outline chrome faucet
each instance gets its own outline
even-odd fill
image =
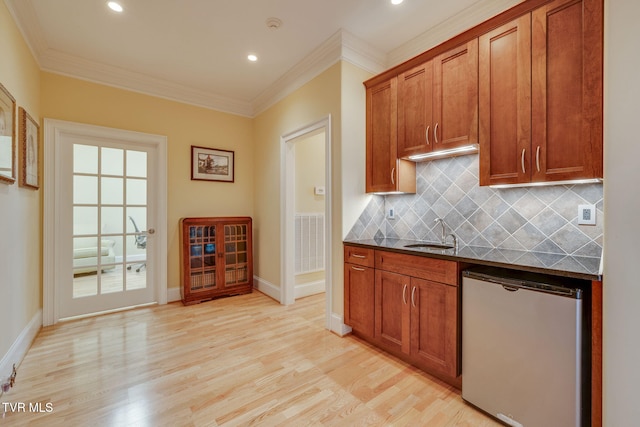
[[[440,224],[442,228],[441,240],[441,244],[446,244],[447,237],[452,237],[454,248],[457,253],[457,238],[454,233],[446,234],[446,229],[447,225],[446,224],[442,218],[436,218],[434,222],[439,223],[441,223]]]
[[[443,244],[445,244],[446,238],[446,225],[443,219],[441,218],[436,218],[434,222],[439,223],[440,223],[441,227],[442,227],[441,242]]]

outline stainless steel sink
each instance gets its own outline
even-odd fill
[[[430,243],[415,243],[417,244],[412,244],[404,245],[405,248],[417,248],[438,249],[452,249],[456,246],[450,244]]]

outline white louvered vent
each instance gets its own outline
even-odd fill
[[[323,213],[314,214],[298,213],[295,217],[295,274],[301,274],[324,270],[325,266],[324,255],[325,250],[324,233],[325,225]]]

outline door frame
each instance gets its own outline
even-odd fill
[[[326,328],[330,329],[331,322],[332,280],[331,251],[332,246],[331,237],[332,226],[331,155],[331,114],[322,119],[281,136],[281,191],[281,244],[281,275],[283,283],[280,302],[285,305],[293,304],[295,300],[295,263],[294,259],[295,245],[294,235],[295,213],[295,142],[306,135],[323,130],[325,134],[325,260],[325,270]]]
[[[162,267],[167,257],[167,136],[157,135],[45,118],[44,123],[44,174],[43,251],[43,326],[53,325],[59,321],[57,272],[56,237],[59,221],[56,203],[59,180],[59,160],[56,155],[61,135],[72,135],[119,140],[129,143],[147,144],[154,147],[157,151],[155,170],[156,194],[150,195],[156,204],[156,218],[154,242],[155,246],[155,259],[150,260],[150,264],[158,266],[153,286],[157,304],[167,304],[167,269]]]

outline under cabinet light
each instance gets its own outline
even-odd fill
[[[602,183],[604,179],[596,178],[591,179],[582,179],[562,181],[553,181],[535,182],[512,184],[506,184],[490,185],[489,188],[500,189],[510,188],[525,187],[537,187],[541,186],[564,185],[574,185],[585,184]]]
[[[408,159],[412,161],[417,161],[424,160],[441,157],[452,156],[466,154],[470,154],[478,152],[478,144],[474,144],[466,146],[448,149],[435,151],[428,153],[416,155],[409,156]]]

